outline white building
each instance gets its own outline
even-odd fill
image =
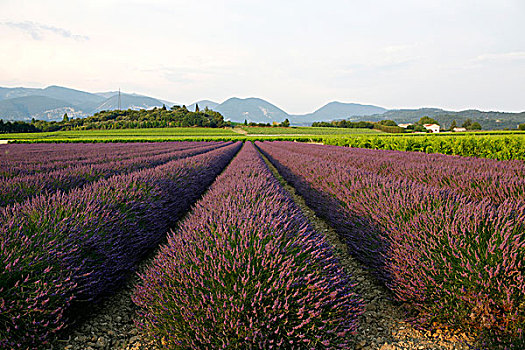
[[[466,128],[462,127],[456,127],[451,131],[456,132],[466,132],[467,130]]]
[[[424,124],[423,126],[432,133],[439,133],[440,131],[440,126],[437,124]]]

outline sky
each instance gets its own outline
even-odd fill
[[[438,107],[451,110],[474,109],[525,112],[525,0],[330,0],[320,1],[298,0],[202,0],[133,0],[47,1],[27,0],[0,0],[0,87],[40,87],[58,85],[91,92],[123,90],[185,104],[205,99],[221,102],[233,96],[263,98],[292,114],[308,113],[331,101],[372,104],[388,108]]]

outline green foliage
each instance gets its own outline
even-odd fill
[[[397,123],[392,120],[381,120],[378,124],[385,126],[397,126]]]
[[[191,112],[184,106],[173,106],[169,111],[164,107],[162,108],[155,108],[151,110],[122,110],[102,111],[97,113],[90,117],[70,119],[65,113],[62,122],[33,120],[32,125],[37,129],[34,131],[42,131],[47,132],[63,130],[81,130],[100,129],[104,130],[127,129],[152,128],[185,127],[196,127],[219,128],[231,125],[226,121],[220,113],[210,110]],[[13,132],[25,132],[21,130]]]
[[[463,127],[467,129],[471,129],[470,128],[472,124],[472,120],[469,118],[468,118],[463,122],[462,127]]]
[[[451,122],[449,130],[451,130],[451,131],[455,128],[457,127],[457,123],[455,119]]]
[[[473,122],[475,123],[472,123],[469,129],[470,130],[480,130],[482,129],[481,125],[477,122]]]
[[[420,119],[416,124],[420,125],[429,124],[439,124],[436,120],[428,116],[424,116],[420,118]]]
[[[363,136],[326,138],[323,143],[334,145],[352,147],[378,149],[406,151],[413,151],[431,153],[439,153],[451,155],[467,156],[496,159],[501,160],[509,160],[514,159],[525,160],[525,135],[521,134],[491,135],[466,136],[462,135],[448,136]]]
[[[359,122],[353,122],[345,120],[337,120],[339,121],[323,122],[316,122],[312,123],[312,127],[327,127],[348,128],[361,128],[365,129],[366,128],[371,129],[374,127],[374,123],[370,122],[361,121]]]
[[[387,133],[403,133],[407,130],[396,125],[384,125],[379,123],[375,123],[373,128]]]
[[[11,122],[10,121],[4,122],[1,118],[0,120],[0,134],[9,133],[21,133],[38,132],[39,130],[35,125],[19,121]]]
[[[521,130],[525,130],[525,123],[521,123],[523,124],[519,124],[518,129]]]
[[[288,119],[286,118],[281,124],[282,127],[289,127],[290,125],[290,123]]]

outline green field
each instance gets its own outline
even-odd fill
[[[334,128],[326,127],[291,127],[287,128],[283,127],[254,127],[244,126],[239,128],[243,130],[249,135],[309,135],[316,136],[339,135],[372,135],[385,134],[382,132],[377,130],[369,129]]]
[[[238,136],[238,134],[229,129],[188,127],[186,128],[156,128],[134,129],[95,130],[80,130],[51,132],[33,133],[22,133],[4,134],[0,135],[0,139],[11,140],[40,140],[44,141],[49,140],[84,140],[88,139],[99,140],[109,139],[113,140],[150,139],[153,141],[160,139],[172,139],[176,140],[180,138],[199,136],[210,137]]]
[[[323,128],[301,127],[293,127],[289,128],[277,127],[266,127],[218,128],[178,127],[176,128],[155,128],[133,129],[91,130],[80,130],[34,133],[23,133],[1,134],[0,139],[18,142],[95,142],[128,141],[169,141],[192,140],[232,140],[257,139],[277,139],[282,140],[319,141],[322,136],[378,135],[383,133],[374,130],[366,129]]]

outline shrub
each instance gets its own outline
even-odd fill
[[[138,319],[140,326],[156,337],[165,348],[268,348],[272,347],[291,348],[348,348],[348,335],[357,329],[357,317],[362,311],[362,306],[352,291],[353,287],[323,237],[314,231],[289,196],[280,186],[251,144],[247,143],[239,155],[219,178],[176,232],[172,233],[151,267],[141,276],[142,281],[135,291],[134,300],[141,308]]]

